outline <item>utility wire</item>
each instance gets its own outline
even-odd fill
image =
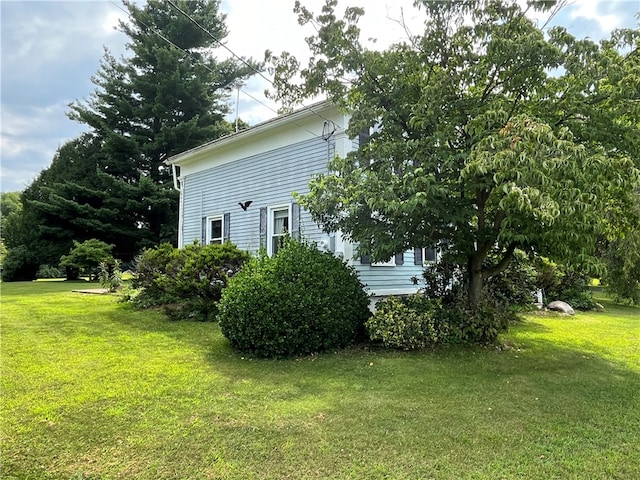
[[[217,75],[218,73],[213,70],[190,52],[182,48],[173,42],[157,30],[151,27],[141,20],[133,16],[129,10],[123,8],[112,0],[109,0],[110,3],[125,13],[129,17],[141,24],[153,33],[159,36],[163,40],[188,56],[194,61],[202,66],[210,72]],[[261,105],[278,115],[278,111],[260,100],[248,92],[238,87],[238,90]],[[319,135],[311,131],[294,121],[288,120],[293,124],[299,128],[304,130],[314,137],[318,137]],[[255,71],[255,69],[243,60],[242,61]],[[222,86],[222,88],[230,87],[231,83],[230,84]],[[219,44],[221,43],[210,34],[209,34]],[[312,112],[317,115],[314,111],[307,107]]]
[[[220,46],[227,50],[231,55],[244,64],[269,83],[272,87],[276,88],[273,81],[266,76],[242,57],[238,55],[225,44],[217,38],[209,31],[190,15],[175,4],[173,0],[167,0],[167,3],[179,12],[200,29],[209,36]],[[313,114],[328,122],[336,123],[327,118],[315,111],[310,107],[301,103],[302,109],[310,111]]]

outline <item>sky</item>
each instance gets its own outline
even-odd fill
[[[1,62],[0,89],[0,191],[21,191],[33,181],[41,170],[49,166],[57,149],[67,141],[86,131],[86,127],[71,120],[66,116],[69,103],[87,98],[96,89],[90,78],[98,71],[105,47],[116,56],[124,54],[127,37],[115,28],[119,19],[127,19],[120,0],[48,1],[0,0]],[[266,49],[279,53],[286,50],[302,59],[308,54],[303,38],[312,32],[299,26],[293,10],[294,0],[222,0],[221,9],[227,16],[227,27],[230,33],[225,44],[237,55],[262,60]],[[554,23],[564,25],[577,37],[604,38],[615,28],[637,26],[635,15],[640,9],[640,0],[575,0],[554,19]],[[366,13],[360,23],[363,39],[377,38],[376,48],[382,48],[407,37],[398,20],[403,17],[412,32],[419,33],[420,16],[411,6],[413,0],[340,0],[340,8],[349,5],[363,5]],[[239,95],[239,116],[252,125],[273,117],[277,106],[266,99],[263,92],[270,85],[263,79],[257,76],[248,80]],[[302,4],[317,13],[324,2],[320,0],[302,0]],[[221,48],[220,57],[227,57],[229,53]],[[235,107],[235,94],[229,101]]]

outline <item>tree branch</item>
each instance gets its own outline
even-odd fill
[[[518,245],[514,242],[509,245],[501,260],[497,264],[492,267],[487,269],[483,269],[483,273],[486,277],[490,277],[500,273],[505,270],[512,258],[515,250]]]

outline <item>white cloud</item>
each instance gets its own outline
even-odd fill
[[[570,17],[575,20],[582,18],[596,22],[602,32],[609,32],[622,26],[627,19],[623,13],[604,13],[604,2],[593,0],[578,0],[569,6],[570,12]],[[610,1],[606,7],[611,12],[615,11],[615,6],[626,3],[631,4],[628,0],[624,1]],[[636,2],[636,8],[639,6]]]

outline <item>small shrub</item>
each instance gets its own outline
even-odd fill
[[[366,327],[372,341],[382,343],[385,347],[408,350],[457,344],[470,345],[482,345],[495,343],[500,333],[506,330],[509,324],[515,317],[505,309],[486,300],[474,311],[467,308],[463,300],[450,295],[435,299],[429,299],[423,294],[401,298],[390,297],[378,303],[376,312],[366,323]]]
[[[227,337],[234,348],[264,357],[281,357],[307,354],[329,349],[345,347],[353,343],[362,331],[364,322],[369,315],[368,298],[354,270],[333,255],[321,252],[308,243],[287,239],[274,257],[263,254],[250,260],[237,275],[232,278],[222,294],[218,319],[223,334]]]
[[[591,310],[597,305],[593,298],[589,289],[590,279],[588,276],[566,266],[555,263],[543,257],[538,257],[535,264],[537,272],[537,278],[536,283],[543,290],[546,302],[561,300],[570,304],[573,308],[581,310]]]
[[[56,267],[46,264],[40,266],[36,274],[36,278],[41,279],[46,279],[59,278],[62,276],[62,272]]]
[[[488,297],[473,312],[463,303],[459,302],[441,307],[438,312],[438,321],[447,325],[449,333],[445,343],[450,344],[475,345],[490,345],[496,342],[500,333],[506,331],[509,325],[516,320],[517,316],[502,305],[497,303]]]
[[[117,259],[112,262],[105,260],[99,264],[99,280],[102,287],[109,290],[110,292],[114,292],[122,286],[122,272],[120,268],[120,263]]]
[[[228,280],[239,271],[243,263],[249,258],[248,254],[231,243],[206,245],[193,244],[179,250],[166,243],[154,249],[147,250],[138,258],[137,269],[133,286],[141,289],[140,294],[134,297],[136,305],[145,307],[162,305],[169,317],[176,320],[187,319],[206,321],[216,320],[217,304],[220,299],[222,290],[226,287]]]
[[[444,343],[448,333],[448,324],[438,322],[436,314],[439,307],[435,302],[430,301],[421,295],[415,295],[405,298],[389,297],[377,303],[375,314],[366,321],[365,326],[371,340],[375,342],[379,342],[386,347],[405,350],[411,350],[434,346]]]

